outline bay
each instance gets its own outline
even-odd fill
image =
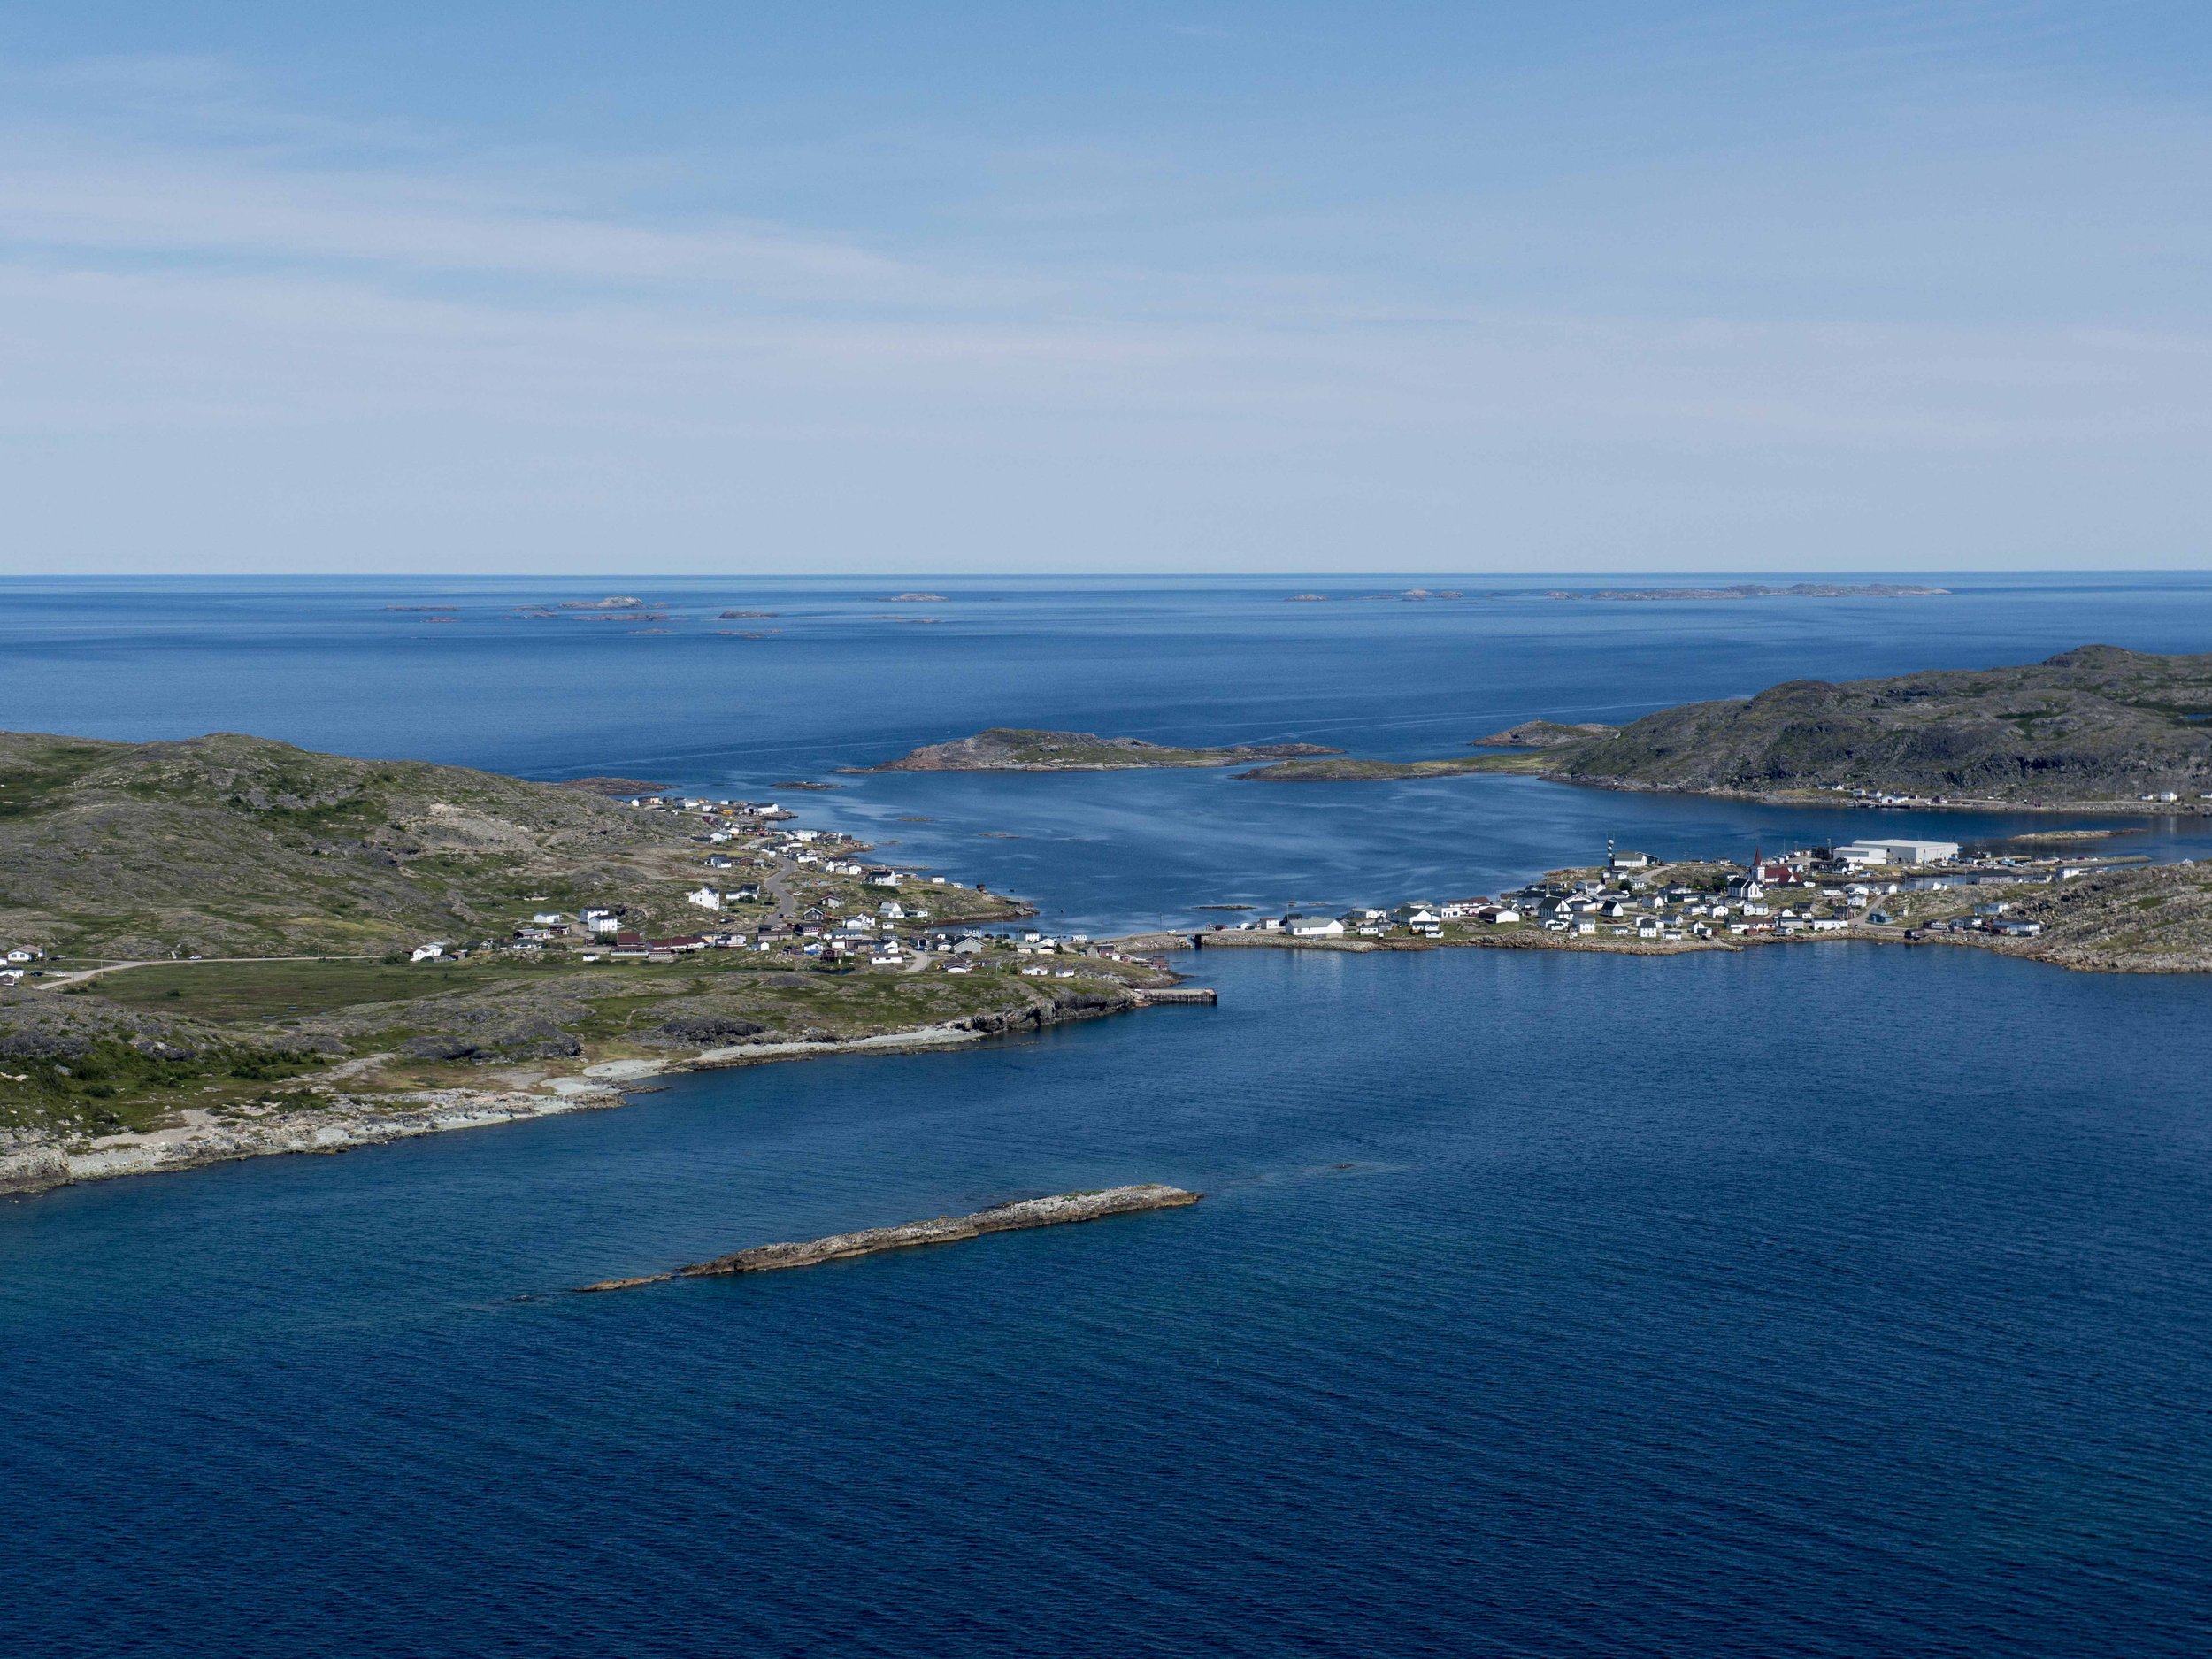
[[[24,1654],[2198,1654],[2212,1634],[2201,1514],[2212,1491],[2206,987],[2192,979],[2085,976],[1970,952],[1823,945],[1721,957],[1203,956],[1219,1009],[1165,1009],[964,1052],[694,1075],[616,1112],[63,1191],[0,1206],[0,1500],[16,1571],[0,1639]],[[988,724],[1065,726],[1192,742],[1306,738],[1394,757],[1440,753],[1529,715],[1605,718],[1787,678],[2027,659],[2086,641],[2201,649],[2212,583],[2165,577],[1987,581],[1945,599],[1606,605],[1514,597],[1286,604],[1285,593],[1413,582],[929,584],[944,603],[885,605],[903,584],[634,582],[671,630],[516,616],[511,607],[613,591],[560,583],[0,583],[7,725],[139,738],[229,726],[363,754],[414,754],[553,777],[603,771],[733,790],[809,776],[849,787],[794,803],[902,843],[894,852],[1030,894],[1064,926],[1191,919],[1196,903],[1432,896],[1495,887],[1618,838],[1664,853],[1826,838],[1823,816],[1486,779],[1289,788],[1210,772],[1046,778],[833,773]],[[1204,1188],[1199,1207],[782,1275],[576,1299],[564,1286],[735,1248],[1051,1191],[1151,1179]],[[2115,844],[2186,856],[2200,832],[2180,818]],[[383,605],[461,603],[453,624]]]

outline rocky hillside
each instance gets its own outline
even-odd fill
[[[650,886],[674,897],[672,882],[694,863],[682,824],[577,791],[428,763],[355,760],[226,733],[176,742],[134,744],[0,733],[0,942],[36,944],[54,952],[119,957],[365,953],[508,925],[534,895],[567,906]]]
[[[2007,951],[2079,970],[2112,972],[2200,972],[2212,971],[2212,868],[2201,865],[2159,865],[2117,869],[2062,884],[2008,890],[2008,915],[2044,925],[2041,937],[2000,947]]]
[[[2027,803],[2125,799],[2170,789],[2189,802],[2212,788],[2212,655],[2159,656],[2087,645],[2028,666],[1925,672],[1855,682],[1787,681],[1747,700],[1695,703],[1656,712],[1610,733],[1548,749],[1545,772],[1573,781],[1639,787],[1759,794],[1839,785],[1931,796]]]
[[[1325,746],[1294,743],[1189,748],[1168,747],[1130,737],[1104,738],[1092,733],[995,727],[967,738],[917,748],[902,757],[867,771],[1045,771],[1202,767],[1270,759],[1339,753]]]

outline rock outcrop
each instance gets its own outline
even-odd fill
[[[29,1193],[83,1181],[170,1171],[266,1155],[337,1152],[420,1135],[509,1123],[623,1103],[619,1091],[603,1086],[578,1086],[555,1095],[512,1091],[440,1090],[395,1099],[361,1100],[338,1096],[318,1109],[273,1111],[262,1116],[222,1118],[188,1109],[175,1125],[143,1133],[125,1133],[75,1142],[30,1131],[0,1133],[0,1194]]]
[[[810,1241],[777,1243],[751,1248],[664,1273],[605,1280],[577,1287],[586,1293],[626,1289],[680,1278],[701,1278],[787,1270],[898,1249],[970,1240],[993,1233],[1043,1227],[1196,1203],[1204,1194],[1162,1184],[1137,1184],[1098,1191],[1069,1193],[1000,1205],[966,1216],[934,1218],[833,1235]]]

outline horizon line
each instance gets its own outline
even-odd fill
[[[1751,567],[1684,567],[1621,570],[1563,568],[1505,571],[1400,570],[1359,571],[1144,570],[1103,569],[1046,572],[987,570],[975,571],[525,571],[424,572],[405,570],[15,572],[0,574],[0,584],[33,581],[200,580],[367,580],[428,582],[513,581],[638,582],[658,581],[829,580],[882,582],[991,580],[1157,580],[1184,581],[1205,580],[1379,581],[1396,579],[1509,581],[1575,578],[1731,577],[1804,583],[1845,577],[1931,580],[1943,577],[2212,575],[2212,564],[2200,566],[1964,566],[1943,568],[1842,567],[1809,571]]]

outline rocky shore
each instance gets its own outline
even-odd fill
[[[898,1249],[967,1240],[990,1233],[1090,1221],[1112,1216],[1195,1204],[1204,1194],[1162,1184],[1138,1184],[1096,1191],[1070,1193],[1000,1205],[965,1216],[943,1217],[833,1235],[809,1241],[776,1243],[750,1248],[664,1273],[610,1279],[576,1287],[581,1294],[634,1288],[683,1278],[713,1277],[794,1269]]]
[[[222,1115],[188,1107],[175,1122],[152,1130],[88,1136],[48,1128],[0,1129],[0,1195],[23,1194],[87,1181],[168,1172],[260,1156],[339,1152],[425,1134],[517,1122],[626,1103],[625,1087],[667,1074],[839,1056],[922,1053],[1146,1007],[1142,994],[1064,994],[1056,1001],[970,1016],[947,1023],[850,1039],[740,1042],[687,1055],[600,1061],[572,1073],[505,1074],[511,1087],[498,1089],[449,1088],[376,1094],[315,1092],[301,1096],[312,1105],[272,1105]]]
[[[515,1090],[446,1089],[403,1097],[320,1096],[315,1107],[224,1118],[188,1108],[175,1125],[143,1133],[81,1138],[37,1130],[16,1131],[0,1138],[0,1194],[24,1194],[87,1181],[167,1172],[251,1157],[284,1154],[333,1153],[431,1133],[507,1124],[624,1103],[620,1091],[603,1083],[586,1083],[547,1094]]]

